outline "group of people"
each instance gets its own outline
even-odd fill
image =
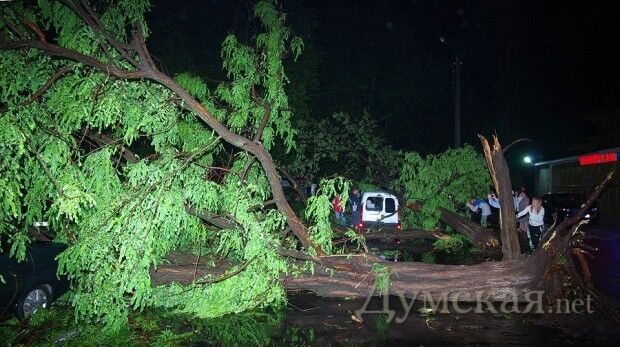
[[[540,197],[533,197],[531,203],[523,187],[521,190],[513,191],[513,203],[519,224],[518,230],[527,235],[528,243],[531,250],[535,250],[540,242],[544,229],[544,219],[545,211]],[[491,207],[497,208],[501,208],[500,202],[496,195],[492,193],[487,196],[487,199],[475,198],[471,198],[467,205],[472,212],[477,213],[479,210],[481,214],[480,224],[484,227],[488,227],[488,217],[492,214]]]
[[[353,189],[352,193],[349,197],[348,202],[351,208],[351,227],[355,227],[361,223],[361,210],[362,198],[359,189]],[[344,226],[347,225],[347,222],[344,214],[346,205],[341,201],[341,197],[338,193],[332,200],[332,206],[335,217],[339,224]]]

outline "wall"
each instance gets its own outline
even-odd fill
[[[620,162],[582,166],[577,163],[554,165],[552,169],[552,177],[549,177],[549,166],[544,166],[539,169],[537,175],[537,188],[552,185],[551,192],[569,192],[582,194],[587,196],[606,176],[612,169],[616,169],[616,175],[607,189],[600,197],[599,207],[602,214],[620,216]],[[538,190],[539,194],[545,191]]]

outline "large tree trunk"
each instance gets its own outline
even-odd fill
[[[493,135],[493,147],[491,148],[486,138],[479,135],[491,177],[501,205],[500,214],[501,236],[502,251],[505,260],[509,260],[518,258],[520,254],[520,247],[516,227],[516,220],[512,192],[512,187],[508,165],[503,154],[503,150],[496,135]]]
[[[289,275],[282,278],[283,284],[288,290],[309,290],[323,296],[336,297],[364,297],[379,294],[375,292],[377,273],[372,269],[380,265],[387,270],[391,278],[388,294],[401,295],[411,298],[423,293],[434,299],[447,299],[451,301],[484,301],[525,300],[528,292],[535,291],[543,291],[549,297],[560,295],[564,281],[557,268],[556,261],[561,254],[572,259],[573,247],[570,243],[571,239],[577,232],[578,222],[582,215],[598,197],[613,176],[611,172],[605,181],[595,189],[579,212],[550,231],[548,238],[534,254],[517,259],[483,263],[469,266],[427,264],[412,262],[389,262],[368,254],[359,254],[349,259],[345,256],[305,257],[304,261],[310,260],[318,262],[316,270],[299,275]],[[161,266],[151,273],[153,284],[164,284],[173,281],[187,284],[192,282],[196,269],[194,264],[185,265]],[[302,255],[294,251],[287,250],[283,255],[289,257],[292,263],[300,262]],[[219,265],[215,270],[218,273],[225,273]],[[578,276],[575,272],[570,276]]]

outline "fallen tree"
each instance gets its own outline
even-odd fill
[[[485,228],[476,223],[442,207],[438,208],[440,221],[451,227],[457,232],[464,235],[469,238],[473,245],[479,249],[484,250],[494,250],[499,248],[500,242],[494,234],[493,236],[493,230]],[[423,204],[418,203],[407,205],[407,208],[417,212],[421,212]]]
[[[401,262],[397,263],[385,261],[371,254],[360,254],[352,256],[331,256],[313,258],[317,265],[312,274],[290,275],[283,278],[283,283],[288,290],[310,290],[322,296],[333,297],[365,297],[370,294],[387,293],[393,295],[403,295],[409,298],[423,298],[418,294],[425,293],[435,300],[442,298],[458,301],[474,301],[482,299],[493,301],[524,301],[529,292],[543,291],[548,299],[564,296],[567,289],[575,289],[565,285],[566,281],[573,281],[573,285],[588,293],[595,294],[592,290],[591,284],[581,281],[581,273],[588,273],[587,264],[581,261],[579,256],[573,255],[584,253],[583,244],[576,242],[579,238],[579,221],[582,215],[597,198],[614,176],[611,172],[605,179],[592,193],[582,207],[576,214],[548,232],[546,242],[531,255],[512,260],[489,262],[467,266]],[[160,282],[162,278],[168,279],[187,278],[188,270],[183,271],[176,267],[163,267],[153,274],[155,281]],[[376,290],[377,280],[385,276],[389,278],[388,285],[383,292]],[[342,271],[334,270],[334,265],[346,263],[352,266],[353,271]],[[563,265],[562,256],[570,259],[568,264]],[[294,256],[289,257],[293,263],[301,264]]]
[[[505,291],[548,287],[553,260],[568,251],[570,237],[576,232],[575,218],[562,223],[543,249],[528,258],[460,267],[441,265],[389,263],[367,254],[333,254],[333,231],[329,224],[330,198],[337,191],[332,184],[321,188],[323,193],[309,199],[305,226],[287,202],[280,181],[280,175],[270,153],[276,138],[291,149],[295,132],[290,123],[291,112],[284,89],[287,80],[282,63],[287,55],[298,56],[303,45],[284,25],[285,17],[269,2],[258,2],[253,9],[260,32],[246,45],[230,34],[222,45],[223,67],[229,79],[211,90],[201,78],[190,74],[166,75],[157,65],[147,50],[145,12],[149,5],[145,0],[107,2],[94,9],[87,0],[41,1],[38,8],[14,2],[0,6],[0,85],[0,98],[6,109],[0,116],[0,182],[4,189],[0,193],[0,235],[7,235],[16,256],[24,258],[29,224],[44,217],[68,248],[59,258],[61,272],[72,280],[76,318],[96,320],[115,326],[126,321],[128,312],[149,306],[170,307],[202,317],[216,316],[284,302],[287,289],[305,288],[332,296],[366,293],[377,282],[391,293],[412,289],[427,290],[435,295],[444,290],[476,289]],[[420,156],[410,155],[407,160],[415,168],[404,175],[429,181],[429,186],[412,179],[408,191],[412,199],[417,187],[438,189],[447,176],[457,197],[439,194],[449,204],[485,193],[488,177],[479,174],[481,158],[469,146],[428,161],[441,164],[446,175],[433,175],[436,166],[418,166]],[[165,258],[178,251],[194,254],[192,263],[167,264]],[[150,153],[144,157],[129,154],[128,149],[139,138],[147,142]],[[233,147],[231,165],[220,168],[217,158]],[[228,172],[220,181],[208,180],[210,169]],[[99,146],[86,152],[81,145],[87,135]],[[489,240],[475,235],[473,225],[462,224],[482,246]],[[435,212],[426,204],[427,222],[436,223]],[[588,203],[600,193],[600,186]],[[463,175],[473,174],[475,182]]]

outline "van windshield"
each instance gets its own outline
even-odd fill
[[[383,198],[379,196],[375,196],[377,197],[368,197],[365,203],[367,212],[368,211],[382,211],[383,209]]]

